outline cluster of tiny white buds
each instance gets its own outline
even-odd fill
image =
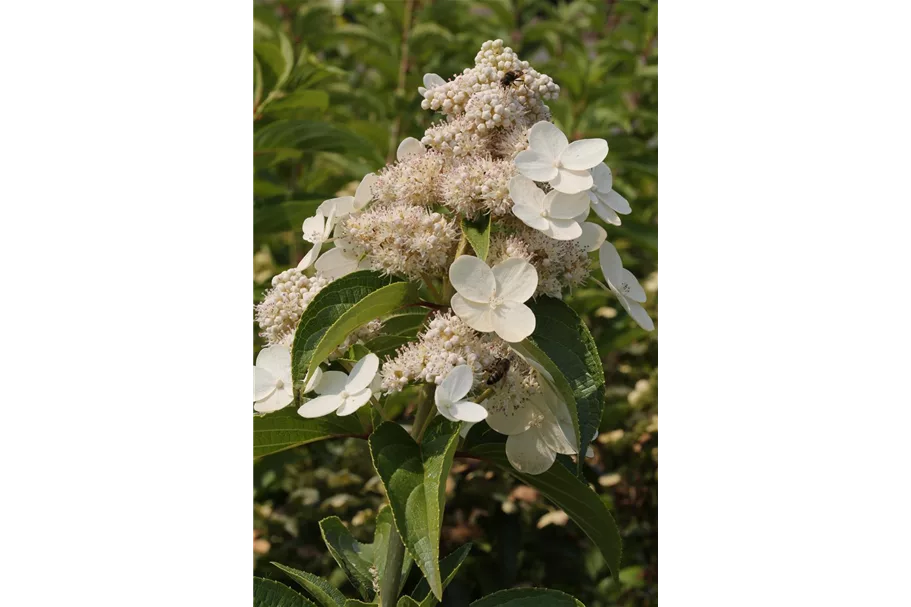
[[[291,268],[273,277],[271,284],[272,288],[265,293],[263,301],[256,306],[256,318],[261,330],[260,334],[269,345],[281,344],[290,345],[297,324],[304,311],[317,293],[330,282],[318,274],[312,277],[307,276],[298,268]]]
[[[509,195],[509,180],[516,175],[516,170],[512,162],[504,160],[495,160],[488,157],[474,158],[468,160],[457,162],[441,177],[439,187],[439,199],[441,203],[467,217],[473,218],[482,213],[489,212],[496,216],[510,215],[513,202]]]

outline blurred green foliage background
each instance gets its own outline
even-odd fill
[[[256,2],[254,12],[254,301],[258,301],[274,274],[298,262],[308,246],[300,238],[300,226],[322,200],[352,192],[360,178],[391,160],[402,138],[421,135],[439,116],[421,109],[417,89],[424,73],[435,72],[447,78],[469,66],[484,40],[500,38],[561,87],[560,99],[549,103],[555,121],[572,139],[599,137],[608,140],[615,188],[630,201],[633,210],[620,227],[606,226],[609,239],[649,293],[646,308],[657,322],[657,178],[658,158],[657,3],[634,0],[301,0]],[[607,399],[594,459],[589,460],[585,473],[612,511],[624,539],[623,569],[618,580],[611,578],[600,554],[577,528],[532,489],[485,465],[457,460],[447,486],[448,499],[441,550],[444,555],[468,540],[476,546],[442,603],[454,607],[504,587],[530,585],[566,590],[590,607],[657,605],[657,333],[640,330],[611,295],[593,283],[566,299],[585,318],[597,342],[607,375]],[[344,577],[323,546],[317,522],[325,516],[338,515],[359,539],[370,541],[376,512],[384,499],[363,440],[318,443],[264,458],[254,467],[254,568],[257,575],[279,579],[284,575],[268,563],[276,561],[330,578],[352,596]],[[604,280],[592,255],[593,277]],[[262,345],[254,330],[255,351]]]

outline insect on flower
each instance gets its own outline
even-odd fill
[[[507,358],[500,358],[494,362],[488,370],[488,376],[486,383],[488,386],[493,385],[500,381],[507,373],[510,367],[510,360]]]
[[[523,77],[524,73],[521,69],[517,71],[508,71],[503,77],[500,81],[500,85],[504,88],[508,88],[516,82],[524,82]]]

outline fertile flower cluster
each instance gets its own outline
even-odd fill
[[[256,319],[260,327],[261,335],[269,345],[281,344],[289,346],[301,315],[315,295],[327,285],[329,281],[319,275],[309,277],[297,268],[290,268],[273,277],[271,282],[272,288],[266,292],[263,300],[256,308]]]
[[[372,206],[364,212],[347,216],[343,221],[340,235],[350,244],[367,252],[367,258],[373,268],[391,274],[396,274],[420,281],[422,274],[437,275],[445,272],[460,237],[460,233],[453,220],[422,206],[415,206],[405,203],[380,203]]]
[[[419,335],[416,341],[407,344],[399,349],[395,357],[385,362],[382,368],[382,390],[388,392],[397,392],[410,383],[423,382],[438,384],[458,365],[467,365],[472,369],[476,385],[495,361],[506,356],[508,352],[506,344],[488,335],[480,334],[470,328],[462,319],[451,313],[436,313],[429,322],[426,330]]]
[[[409,136],[397,148],[395,162],[363,178],[354,195],[326,200],[302,226],[304,240],[313,244],[298,266],[277,275],[255,315],[268,345],[254,370],[254,410],[265,413],[287,406],[299,394],[317,393],[297,409],[301,416],[350,415],[371,400],[418,382],[435,385],[435,409],[445,418],[470,424],[485,420],[492,429],[508,436],[505,452],[515,469],[535,475],[549,469],[558,454],[579,454],[571,415],[550,374],[519,345],[539,326],[531,299],[542,295],[558,298],[590,278],[591,252],[598,251],[607,287],[636,322],[648,331],[654,327],[643,306],[647,293],[624,265],[602,226],[588,220],[591,210],[607,224],[620,226],[620,215],[632,212],[628,201],[613,189],[613,175],[605,163],[609,145],[602,138],[571,141],[550,120],[545,101],[556,98],[560,88],[498,40],[485,42],[473,66],[448,81],[432,73],[424,76],[422,108],[442,113],[444,120],[428,129],[420,140]],[[418,305],[440,309],[427,320],[423,331],[383,362],[373,353],[364,356],[346,373],[352,362],[336,358],[380,332],[382,319],[374,319],[349,335],[321,364],[335,360],[325,372],[320,368],[291,390],[290,348],[298,321],[314,296],[332,281],[360,269],[371,269],[424,284],[427,299]],[[487,247],[462,232],[463,220],[491,222]]]

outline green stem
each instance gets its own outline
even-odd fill
[[[440,292],[436,288],[431,277],[425,273],[420,274],[428,290],[434,298],[437,303],[441,303],[443,300]]]

